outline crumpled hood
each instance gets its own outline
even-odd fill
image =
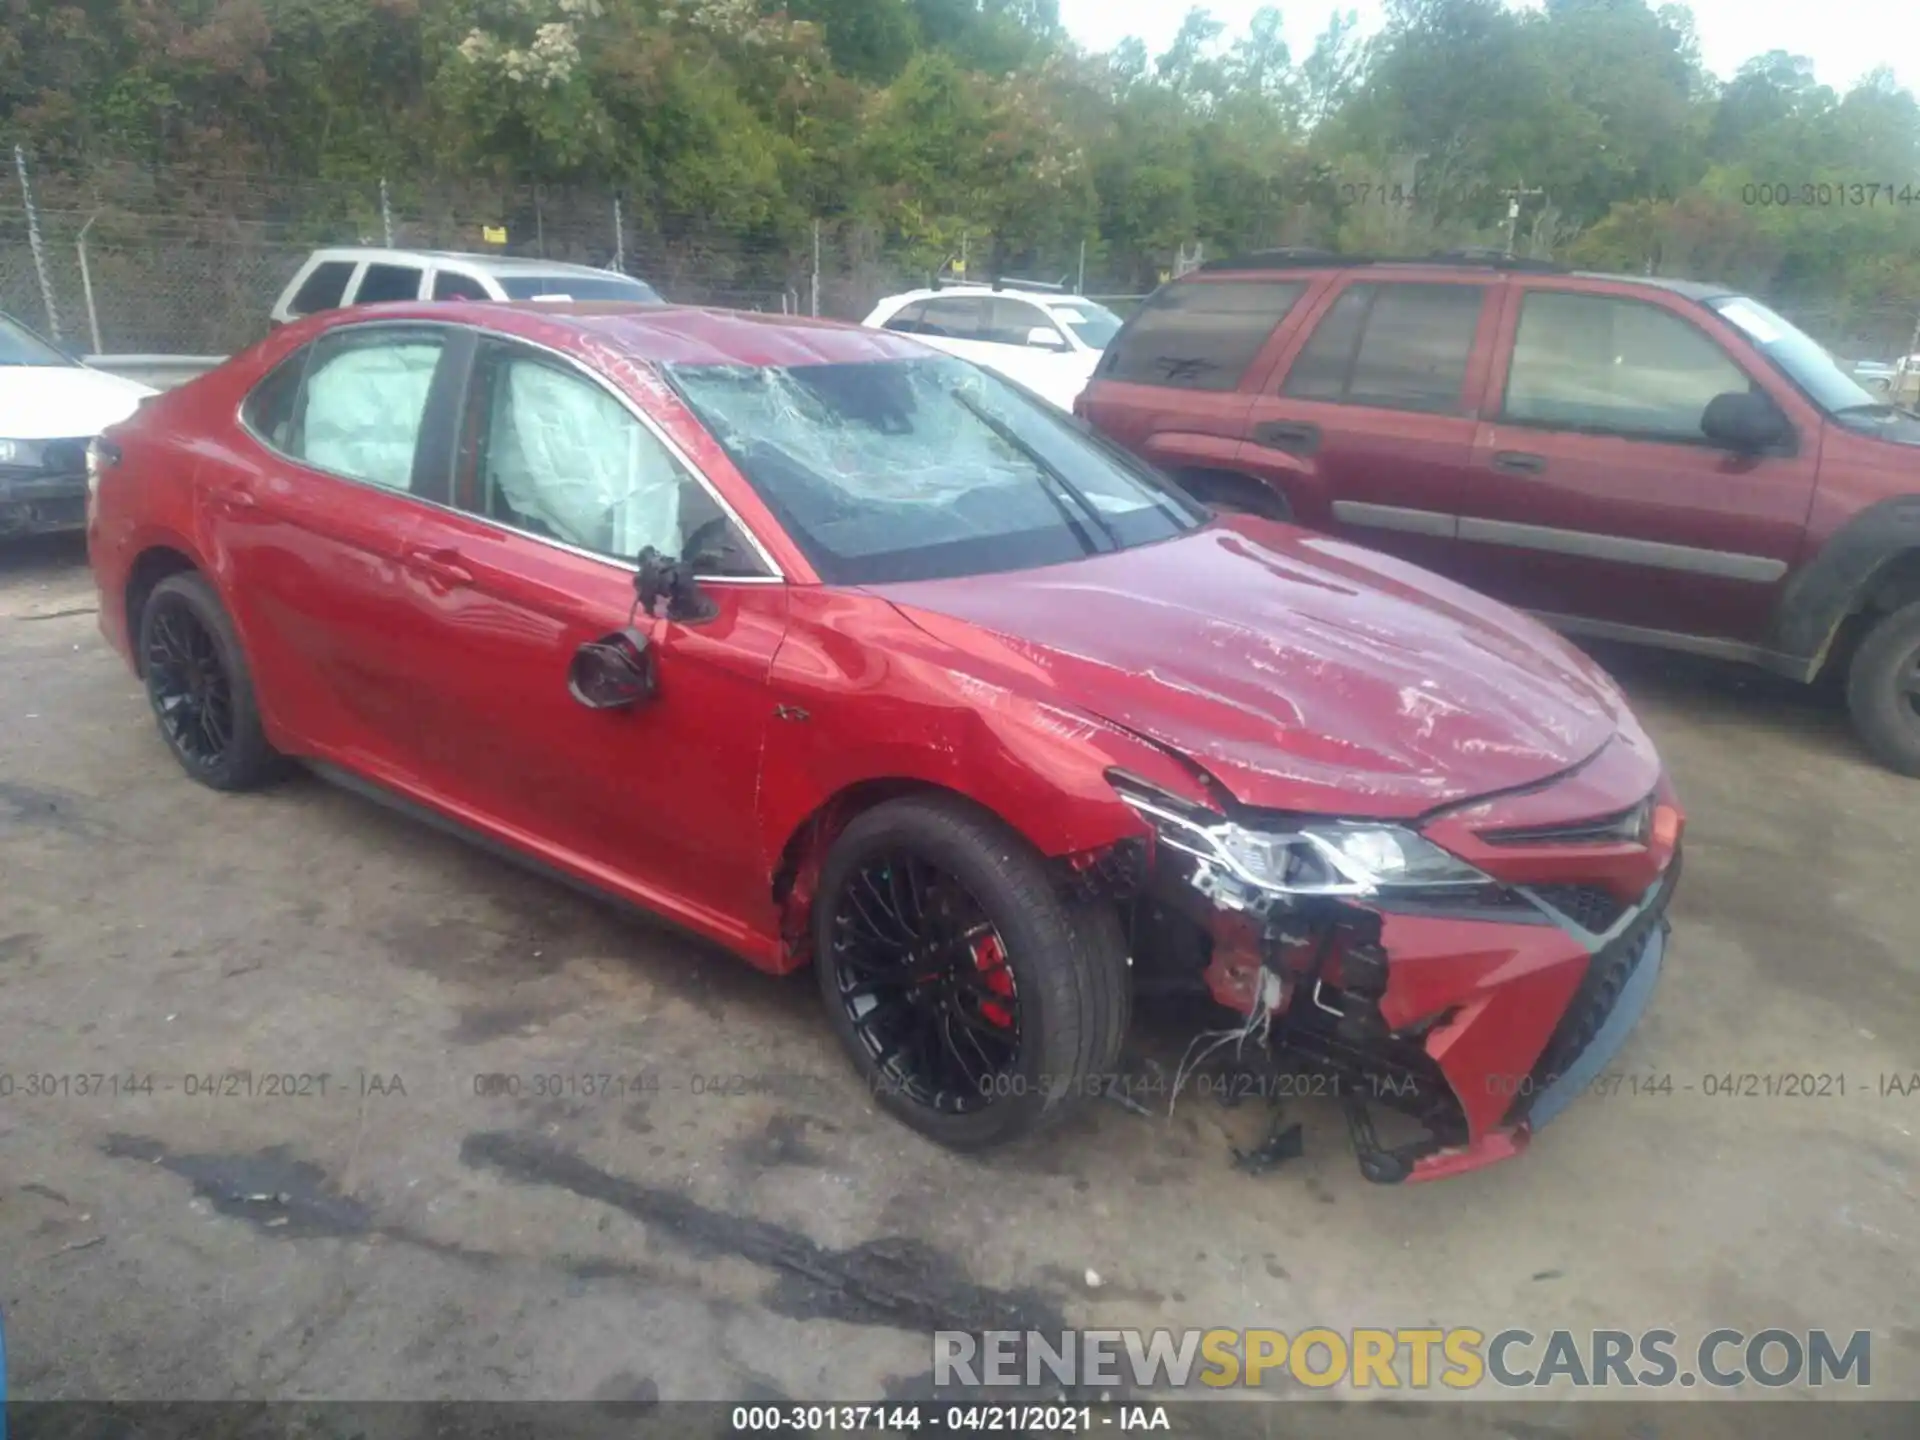
[[[980,675],[1126,727],[1192,759],[1248,806],[1356,816],[1407,817],[1475,796],[1537,782],[1588,760],[1621,728],[1639,732],[1611,680],[1558,636],[1524,615],[1392,557],[1269,521],[1232,517],[1176,540],[1032,571],[870,587],[960,652]]]
[[[60,439],[90,437],[131,415],[144,397],[155,392],[137,382],[87,367],[51,366],[0,366],[0,438],[28,440]]]

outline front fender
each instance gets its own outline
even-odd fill
[[[783,856],[800,828],[836,796],[874,782],[913,782],[953,791],[988,809],[1048,857],[1076,854],[1147,833],[1137,815],[1116,796],[1105,774],[1116,765],[1203,804],[1208,799],[1193,771],[1164,751],[1120,728],[963,668],[961,657],[877,597],[800,588],[771,678],[778,718],[767,740],[759,816],[765,855]]]

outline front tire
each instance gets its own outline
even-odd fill
[[[1005,1143],[1057,1121],[1075,1099],[1096,1093],[1117,1058],[1130,1015],[1130,978],[1124,937],[1112,905],[1071,905],[1055,892],[1041,859],[1022,839],[990,816],[957,799],[913,797],[880,804],[849,823],[828,856],[814,908],[815,969],[830,1023],[881,1106],[939,1144],[967,1151]]]
[[[249,668],[229,617],[211,585],[198,572],[172,574],[155,586],[140,613],[139,638],[142,674],[163,740],[190,777],[218,791],[238,791],[258,787],[278,773],[279,759],[262,730]]]
[[[1886,767],[1909,776],[1920,777],[1920,605],[1918,601],[1879,619],[1864,636],[1849,665],[1847,691],[1849,709],[1858,734],[1874,757]]]

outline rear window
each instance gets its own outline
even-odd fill
[[[1273,331],[1306,291],[1305,282],[1175,282],[1152,295],[1107,349],[1099,374],[1109,380],[1205,391],[1232,391]]]
[[[1486,291],[1479,285],[1411,283],[1355,284],[1342,293],[1319,323],[1286,377],[1282,393],[1290,397],[1431,413],[1452,413],[1462,409],[1462,388]]]
[[[589,301],[602,300],[657,303],[661,298],[653,288],[632,278],[610,273],[603,276],[549,275],[514,275],[497,277],[507,298],[515,300],[549,299],[554,301],[571,300]]]
[[[355,294],[356,304],[372,304],[416,299],[419,295],[423,271],[410,266],[387,264],[369,264]]]
[[[299,288],[289,305],[290,312],[298,317],[339,307],[347,284],[355,267],[351,261],[330,261],[316,266]]]

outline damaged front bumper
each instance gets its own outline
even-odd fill
[[[1482,847],[1472,858],[1486,873],[1486,885],[1424,894],[1278,894],[1246,884],[1203,856],[1155,835],[1135,913],[1136,934],[1243,1019],[1266,1068],[1316,1077],[1315,1093],[1338,1094],[1362,1173],[1385,1184],[1443,1178],[1518,1154],[1537,1131],[1604,1076],[1650,1000],[1666,955],[1668,906],[1679,874],[1679,817],[1664,780],[1640,801],[1644,834],[1521,848],[1507,856]],[[1592,883],[1538,882],[1577,871],[1584,856],[1595,860]]]

